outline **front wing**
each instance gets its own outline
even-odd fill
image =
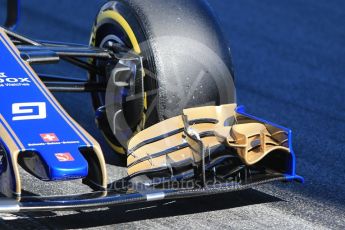
[[[47,196],[49,197],[35,196],[23,197],[19,200],[9,199],[0,199],[0,212],[21,212],[44,211],[61,211],[99,208],[136,203],[141,203],[157,201],[187,198],[210,195],[237,191],[245,189],[265,183],[276,181],[295,181],[302,182],[305,180],[296,174],[295,155],[292,148],[291,135],[291,130],[285,128],[245,113],[244,108],[240,106],[236,109],[236,113],[244,119],[249,119],[267,125],[276,127],[282,129],[288,134],[288,147],[291,151],[290,152],[291,157],[284,173],[269,173],[264,175],[251,177],[250,175],[245,175],[245,178],[238,181],[233,181],[225,182],[215,181],[204,185],[196,183],[189,187],[167,188],[162,187],[158,188],[141,184],[130,183],[131,178],[129,177],[110,183],[105,191],[93,192],[84,194],[65,196]]]
[[[287,148],[289,149],[290,159],[284,173],[272,173],[266,174],[262,177],[245,177],[238,181],[236,180],[228,182],[216,181],[212,184],[202,184],[191,187],[168,188],[131,184],[131,177],[107,184],[105,161],[99,144],[67,114],[28,64],[22,60],[19,52],[4,32],[0,28],[0,97],[2,98],[0,108],[0,145],[5,151],[1,151],[0,184],[0,192],[8,198],[0,198],[0,212],[12,212],[83,209],[107,207],[115,205],[154,201],[159,200],[184,198],[222,193],[244,189],[260,184],[278,180],[289,181],[295,180],[303,181],[302,177],[296,175],[295,164],[295,155],[292,148],[291,139],[291,130],[276,125],[245,113],[243,107],[238,107],[235,112],[243,118],[281,129],[288,137]],[[33,175],[43,180],[65,180],[83,178],[85,183],[95,187],[99,191],[78,195],[41,197],[43,196],[21,196],[21,180],[18,168],[19,164]]]

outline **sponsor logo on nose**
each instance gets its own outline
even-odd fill
[[[68,152],[64,153],[55,153],[55,157],[56,157],[58,161],[63,162],[74,161],[74,159],[72,155]]]
[[[4,82],[11,83],[31,83],[31,81],[26,77],[27,78],[19,77],[8,77],[4,72],[0,72],[0,83],[6,83]]]

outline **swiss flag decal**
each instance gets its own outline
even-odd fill
[[[55,133],[47,133],[45,134],[40,134],[40,135],[44,142],[58,142],[59,140]]]

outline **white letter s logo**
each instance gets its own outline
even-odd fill
[[[28,103],[16,103],[12,105],[12,114],[14,115],[12,119],[13,121],[26,120],[33,120],[44,119],[47,117],[46,112],[46,103],[44,102],[32,102]],[[38,108],[38,114],[33,114],[34,112],[33,108],[31,107]],[[19,115],[17,114],[27,114],[25,115],[17,116]]]

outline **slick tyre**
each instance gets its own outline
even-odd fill
[[[163,120],[180,114],[184,108],[188,108],[206,105],[216,105],[236,102],[233,69],[230,50],[222,34],[221,29],[213,12],[205,0],[176,0],[172,1],[158,0],[119,0],[108,2],[100,9],[92,31],[90,45],[99,46],[108,38],[127,47],[143,57],[143,63],[145,74],[144,78],[143,97],[135,103],[125,106],[123,112],[132,129],[132,133],[128,135],[128,139],[138,130],[143,129]],[[109,125],[100,126],[105,137],[116,152],[124,154],[126,150],[126,143],[120,143]],[[93,106],[96,110],[105,105],[104,94],[92,93]],[[101,81],[97,76],[90,74],[91,80]]]

